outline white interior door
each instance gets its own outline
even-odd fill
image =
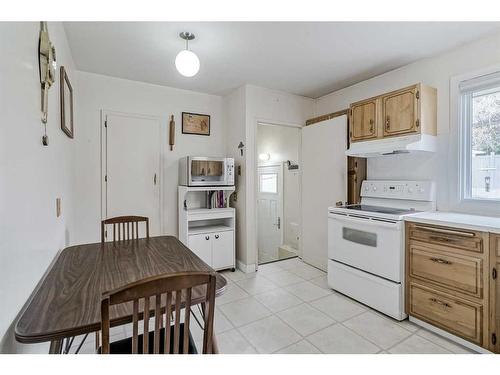
[[[257,200],[258,230],[258,263],[264,263],[278,259],[279,248],[282,244],[283,232],[282,228],[283,210],[282,204],[283,200],[283,178],[282,165],[276,166],[259,166],[257,175],[258,179],[258,196]]]
[[[106,116],[105,138],[106,142],[106,188],[105,217],[112,217],[126,215],[148,216],[150,223],[150,236],[161,235],[160,184],[160,123],[158,119],[122,114],[108,114]]]
[[[302,128],[302,256],[304,261],[322,269],[326,271],[328,255],[328,230],[327,226],[328,207],[334,206],[337,201],[345,202],[347,195],[347,159],[345,155],[347,144],[347,117],[344,115]]]

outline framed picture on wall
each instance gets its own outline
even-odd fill
[[[210,135],[210,115],[182,112],[182,133],[185,134],[203,135],[208,136]]]
[[[61,128],[64,133],[70,138],[74,138],[73,98],[73,90],[68,76],[64,67],[65,66],[61,66],[60,71],[60,99],[61,121]]]

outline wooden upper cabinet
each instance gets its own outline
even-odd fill
[[[371,139],[377,137],[377,101],[375,100],[363,101],[365,102],[356,103],[351,106],[350,133],[351,141],[355,141]]]
[[[384,127],[384,136],[388,136],[412,133],[418,132],[420,129],[420,121],[418,117],[418,102],[417,95],[418,91],[416,86],[411,88],[406,89],[386,95],[382,97],[382,107]]]
[[[351,104],[350,109],[350,138],[351,142],[363,141],[386,137],[420,134],[437,135],[437,92],[435,88],[421,84],[416,84],[411,86],[358,102]]]

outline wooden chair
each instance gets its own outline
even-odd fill
[[[113,225],[113,242],[118,241],[135,239],[139,239],[139,222],[145,222],[146,228],[146,238],[149,238],[149,221],[148,217],[136,216],[120,216],[111,218],[101,221],[101,242],[105,242],[106,232],[106,225]]]
[[[215,295],[216,279],[215,272],[184,272],[166,276],[154,277],[138,281],[104,294],[101,303],[101,317],[102,347],[100,352],[104,354],[114,353],[129,354],[171,354],[180,354],[185,353],[193,354],[197,352],[189,330],[190,324],[192,288],[206,288],[206,296],[204,316],[203,354],[212,353],[213,325],[215,306]],[[133,328],[133,337],[111,343],[109,341],[110,319],[109,314],[110,306],[132,302],[133,310],[132,324]],[[143,332],[149,334],[138,334],[139,320],[143,320]],[[154,316],[154,331],[149,331],[150,316]],[[181,324],[181,308],[184,308],[184,322]],[[171,326],[171,318],[174,314],[174,324]],[[164,317],[167,324],[163,327]]]

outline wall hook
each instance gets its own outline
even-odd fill
[[[240,141],[239,146],[238,144],[238,148],[240,151],[241,156],[243,156],[243,148],[245,147],[243,143],[243,142]]]

